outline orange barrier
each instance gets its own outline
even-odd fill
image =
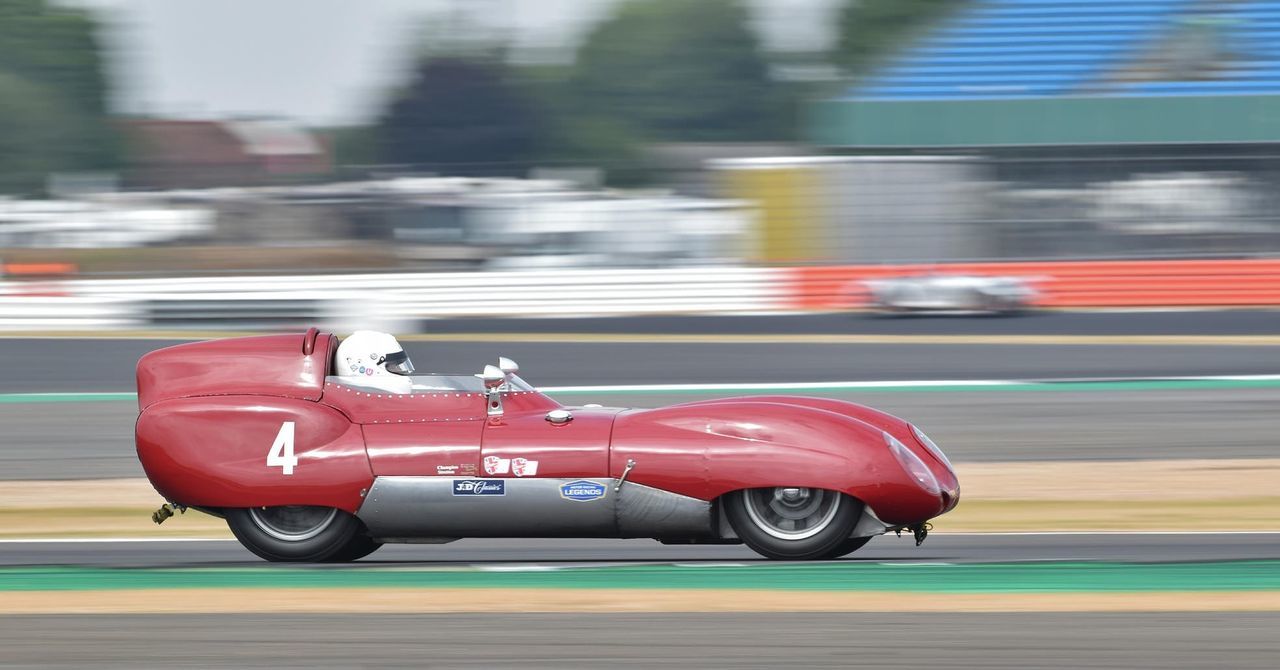
[[[862,304],[866,298],[856,280],[910,275],[929,271],[953,273],[1026,277],[1040,293],[1037,305],[1047,307],[1280,306],[1280,259],[1237,260],[1003,262],[875,266],[798,267],[784,269],[784,290],[791,308],[803,310],[824,310],[845,308]]]
[[[12,276],[51,276],[74,275],[77,271],[77,265],[70,263],[63,263],[51,262],[49,263],[16,263],[0,264],[0,274]]]

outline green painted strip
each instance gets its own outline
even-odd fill
[[[695,394],[708,395],[767,393],[861,392],[865,393],[932,392],[1029,392],[1062,391],[1082,392],[1099,391],[1210,390],[1280,388],[1280,376],[1252,378],[1219,378],[1151,379],[1076,381],[1069,380],[1028,382],[995,380],[951,381],[820,382],[816,383],[702,384],[548,387],[541,390],[552,396],[643,395]],[[119,402],[136,400],[136,394],[128,392],[84,393],[14,393],[0,394],[0,404]]]
[[[812,591],[869,591],[951,593],[1151,592],[1162,591],[1280,591],[1280,560],[1205,563],[1119,563],[1059,562],[971,564],[915,564],[835,563],[697,567],[672,565],[515,570],[438,569],[300,568],[295,567],[184,569],[69,568],[0,568],[0,591],[65,591],[224,588],[438,588],[707,589]]]

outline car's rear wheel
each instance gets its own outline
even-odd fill
[[[225,509],[225,517],[234,535],[248,550],[269,561],[316,562],[331,560],[354,560],[354,558],[338,558],[347,549],[351,554],[358,553],[350,550],[357,537],[363,536],[363,529],[358,519],[343,511],[326,507],[290,505],[286,506]]]
[[[807,560],[833,557],[848,539],[861,513],[861,504],[853,498],[836,491],[798,487],[773,487],[742,490],[730,495],[726,501],[725,512],[736,533],[750,548],[768,558],[782,560]]]
[[[871,540],[871,537],[861,537],[857,538],[847,538],[829,554],[825,557],[830,559],[839,558],[854,552],[861,548]]]
[[[375,540],[362,532],[356,535],[340,550],[325,561],[330,562],[347,562],[354,561],[367,556],[382,547],[383,543]]]

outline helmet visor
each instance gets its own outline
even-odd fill
[[[402,351],[391,353],[386,355],[385,364],[385,369],[392,374],[403,375],[411,375],[414,371],[414,367],[408,357],[407,353]]]

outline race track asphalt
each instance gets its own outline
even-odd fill
[[[954,614],[741,614],[153,615],[0,615],[0,667],[406,667],[635,668],[678,665],[705,668],[847,667],[1050,668],[1274,668],[1280,653],[1278,613],[972,613]],[[896,344],[496,342],[410,342],[408,349],[421,369],[476,370],[502,353],[520,360],[523,376],[537,385],[910,379],[1137,377],[1280,373],[1280,346]],[[832,394],[885,408],[922,424],[958,461],[1078,458],[1275,457],[1279,389]],[[435,322],[424,324],[425,332],[796,333],[1102,335],[1273,335],[1280,331],[1278,312],[1044,314],[1001,319],[880,318],[857,315],[644,319]],[[938,532],[917,548],[908,538],[879,537],[847,561],[948,563],[1066,560],[1145,562],[1274,559],[1280,557],[1280,534],[1139,534],[965,535]],[[0,405],[0,479],[141,476],[132,449],[133,402],[115,401]],[[666,546],[647,540],[475,540],[447,545],[388,546],[359,565],[377,570],[420,566],[660,562],[754,562],[760,559],[741,546]],[[0,339],[0,393],[131,391],[137,357],[172,340]],[[0,566],[78,565],[116,567],[268,566],[232,542],[0,543]],[[645,406],[692,399],[671,393],[602,398],[599,402]]]
[[[1170,562],[1280,559],[1280,533],[1184,533],[952,534],[938,531],[919,547],[907,536],[882,535],[842,561],[954,563],[1041,561]],[[675,563],[720,562],[773,564],[741,545],[663,545],[653,540],[561,539],[489,539],[473,538],[442,545],[387,545],[356,566],[393,569],[416,566],[505,565],[535,565],[557,566],[643,562]],[[67,542],[0,542],[0,567],[57,565],[104,567],[221,567],[237,566],[293,568],[262,562],[233,541],[127,541],[103,540]],[[331,566],[312,566],[321,569],[335,569]]]
[[[924,428],[955,461],[1118,460],[1173,458],[1273,458],[1280,455],[1276,440],[1280,425],[1275,408],[1280,406],[1280,388],[1247,389],[1046,391],[822,392],[824,396],[847,399],[877,407],[907,419]],[[133,446],[133,426],[138,411],[135,402],[125,401],[0,404],[0,424],[6,432],[0,452],[0,480],[143,477]],[[562,396],[563,402],[650,407],[716,396],[683,394],[592,395],[588,393]]]
[[[420,372],[476,373],[503,354],[520,362],[524,378],[537,385],[936,379],[1023,379],[1280,374],[1280,346],[1124,343],[1082,344],[1072,342],[1072,336],[1280,336],[1280,311],[1225,311],[1221,312],[1049,313],[1025,317],[948,319],[937,317],[894,319],[847,315],[526,320],[432,322],[425,332],[452,338],[448,333],[482,333],[509,341],[471,341],[465,334],[446,341],[411,341],[405,345]],[[134,367],[140,355],[183,340],[154,339],[0,338],[0,393],[130,391],[135,386]],[[691,334],[707,340],[698,342],[591,341],[594,332],[598,338],[621,334],[632,336]],[[841,337],[856,334],[888,336],[888,342],[785,342],[788,335]],[[966,343],[968,335],[1040,336],[1038,344]],[[582,341],[521,341],[521,333],[579,333]],[[950,336],[945,343],[894,343],[891,335]],[[717,342],[716,337],[749,337],[749,341]]]
[[[1105,344],[833,343],[761,342],[521,342],[471,342],[465,336],[455,340],[406,343],[420,370],[450,372],[477,370],[503,353],[519,360],[524,378],[539,386],[584,385],[901,380],[1034,379],[1280,374],[1280,346]],[[1014,392],[931,392],[927,393],[821,392],[887,409],[928,429],[956,460],[1012,460],[1275,457],[1279,391],[1272,389]],[[1015,318],[885,318],[850,315],[703,317],[435,322],[426,330],[501,333],[551,331],[724,334],[759,333],[815,334],[897,330],[907,334],[1001,333],[1111,335],[1272,335],[1280,330],[1280,311],[1225,311],[1219,312],[1047,313]],[[132,446],[133,402],[0,403],[0,425],[6,434],[0,454],[0,479],[62,479],[141,476]],[[183,340],[0,338],[0,394],[52,392],[133,392],[135,361],[144,353]],[[562,397],[565,402],[649,407],[707,397],[669,393],[598,396],[583,394]]]
[[[245,668],[376,667],[571,669],[679,667],[714,668],[1063,668],[1193,670],[1209,668],[1270,669],[1280,657],[1280,613],[1187,613],[976,613],[940,614],[844,613],[616,614],[259,615],[74,615],[0,616],[0,665],[49,668],[224,667]]]
[[[406,342],[405,346],[420,373],[469,374],[505,355],[520,363],[522,377],[536,385],[713,383],[883,380],[1028,379],[1280,374],[1280,347],[1240,346],[1208,346],[941,344],[690,343],[540,342]],[[0,358],[6,372],[0,379],[0,393],[133,391],[135,387],[135,367],[140,355],[179,342],[174,340],[60,340],[0,339]]]

